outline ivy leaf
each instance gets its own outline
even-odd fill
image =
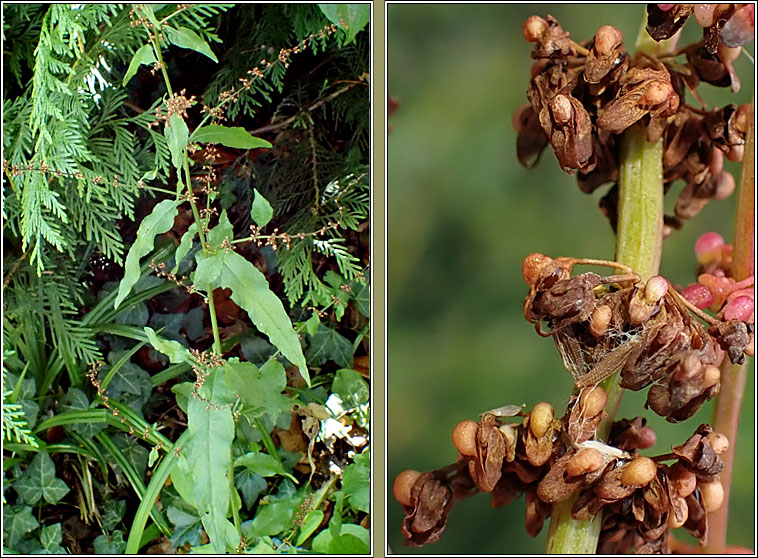
[[[72,386],[58,404],[58,410],[61,413],[71,410],[88,410],[90,404],[86,394],[81,390]],[[108,426],[104,423],[77,423],[64,425],[64,429],[73,431],[85,437],[92,437],[103,430]]]
[[[125,433],[120,433],[112,436],[114,443],[119,449],[122,454],[132,465],[142,480],[144,480],[147,468],[148,452],[146,448],[141,445],[136,438]],[[113,469],[120,471],[117,464],[112,464]]]
[[[187,458],[191,466],[194,483],[194,501],[215,553],[223,554],[226,549],[227,515],[231,498],[229,481],[227,477],[228,467],[231,462],[231,446],[234,436],[234,421],[224,393],[226,389],[221,371],[217,370],[206,379],[204,386],[209,395],[209,403],[193,396],[188,402],[188,428],[192,436],[187,447]]]
[[[130,362],[126,362],[117,370],[108,386],[109,390],[111,391],[110,396],[117,398],[124,404],[129,406],[139,413],[141,413],[143,405],[147,402],[152,392],[152,385],[150,381],[150,376],[145,370]]]
[[[242,494],[247,509],[251,509],[262,492],[267,488],[268,484],[264,477],[245,468],[235,473],[235,486]]]
[[[184,157],[184,151],[188,143],[189,133],[188,127],[182,117],[175,113],[170,116],[169,121],[164,128],[164,132],[171,155],[172,163],[179,173],[181,173]]]
[[[123,554],[126,544],[123,538],[123,533],[119,530],[115,530],[109,535],[104,534],[97,537],[94,541],[94,553],[100,555],[118,555]]]
[[[227,383],[232,392],[240,394],[246,416],[260,416],[267,412],[273,421],[282,411],[291,409],[292,401],[282,394],[286,386],[286,372],[281,364],[275,360],[270,361],[260,368],[249,362],[239,362],[237,358],[229,360],[225,365]]]
[[[150,215],[146,216],[140,224],[135,241],[128,252],[124,268],[124,275],[119,285],[118,294],[114,303],[114,308],[118,308],[121,303],[126,297],[140,277],[140,259],[153,250],[155,236],[166,232],[172,228],[177,209],[183,200],[164,200],[156,205]]]
[[[293,476],[285,471],[281,463],[274,457],[267,454],[255,452],[250,452],[237,458],[234,463],[235,466],[243,466],[247,468],[252,472],[256,473],[264,477],[269,477],[277,475],[289,477],[293,482],[298,482]]]
[[[171,546],[175,548],[188,544],[195,546],[199,546],[202,541],[202,525],[198,516],[188,513],[173,506],[168,506],[166,514],[175,527],[171,539]]]
[[[312,337],[305,357],[311,362],[315,364],[322,364],[328,360],[332,360],[340,366],[344,368],[350,368],[353,364],[353,351],[352,344],[335,330],[328,327],[321,323],[316,333]]]
[[[110,531],[114,529],[125,515],[126,509],[126,500],[121,500],[109,499],[105,505],[104,513],[102,523],[102,527],[104,531]]]
[[[368,282],[359,282],[358,287],[353,290],[353,299],[355,300],[358,311],[365,317],[370,317],[370,288]]]
[[[51,458],[46,452],[40,452],[35,456],[27,470],[13,485],[16,491],[26,504],[33,505],[37,504],[42,497],[50,504],[55,504],[70,491],[65,482],[55,477],[55,467]]]
[[[18,505],[7,506],[3,506],[3,519],[2,523],[4,538],[3,545],[7,547],[13,547],[24,537],[39,525],[32,513],[32,506]]]
[[[195,363],[188,350],[180,342],[163,339],[159,337],[151,327],[145,327],[144,330],[152,346],[161,353],[169,357],[170,362],[174,364],[186,362],[189,363]]]
[[[137,50],[132,59],[121,84],[125,86],[131,78],[137,73],[139,66],[143,64],[146,65],[154,64],[157,60],[152,47],[149,43]]]
[[[368,385],[357,371],[349,369],[339,369],[336,374],[332,386],[332,391],[339,396],[343,403],[346,410],[354,409],[369,401],[370,394]]]
[[[235,252],[221,252],[207,256],[200,252],[196,253],[197,267],[194,277],[195,283],[199,285],[208,285],[212,288],[222,287],[232,289],[231,299],[246,311],[257,328],[269,337],[270,342],[277,347],[288,360],[297,366],[306,383],[310,386],[310,380],[306,363],[298,337],[280,299],[272,292],[264,275],[250,262]]]
[[[272,144],[264,139],[253,136],[242,127],[229,127],[213,124],[199,127],[192,134],[191,141],[198,143],[219,143],[228,147],[242,149],[271,148]]]
[[[367,4],[318,4],[319,8],[329,20],[337,25],[345,31],[346,36],[344,44],[349,44],[359,32],[365,27],[369,20],[370,14],[370,6]]]
[[[367,450],[355,457],[354,463],[345,468],[342,481],[342,490],[350,506],[359,511],[370,512],[370,455]]]
[[[218,59],[205,40],[204,40],[193,31],[184,27],[173,28],[169,26],[164,26],[163,29],[169,41],[176,46],[196,51],[206,56],[218,64]]]
[[[273,215],[273,209],[267,200],[259,193],[257,189],[254,189],[254,199],[251,210],[251,217],[258,226],[262,228],[270,221]]]
[[[55,523],[55,524],[43,526],[40,533],[40,540],[41,546],[45,554],[66,554],[66,550],[61,546],[62,540],[62,527],[60,523]]]

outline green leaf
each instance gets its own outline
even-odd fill
[[[231,240],[234,236],[233,226],[230,222],[227,215],[226,210],[223,210],[219,218],[218,224],[208,232],[208,243],[213,247],[220,248],[225,239]]]
[[[337,25],[345,31],[346,36],[344,44],[349,44],[359,32],[365,27],[369,20],[370,16],[370,8],[369,4],[318,4],[319,8],[329,20]]]
[[[350,506],[359,511],[370,513],[370,455],[367,450],[355,457],[355,462],[347,467],[344,471],[342,482],[342,490]]]
[[[192,246],[194,238],[197,234],[198,229],[197,224],[193,222],[182,236],[180,243],[175,252],[175,265],[172,271],[173,273],[177,272],[182,261],[190,250]]]
[[[267,488],[268,484],[264,477],[245,468],[235,473],[235,487],[241,492],[244,499],[245,505],[250,510],[260,494]]]
[[[51,458],[46,452],[39,452],[34,458],[26,471],[12,486],[27,505],[36,505],[42,497],[50,504],[55,504],[68,493],[69,489],[65,482],[55,477],[55,467]]]
[[[293,402],[282,393],[286,387],[286,372],[281,364],[277,360],[272,360],[260,368],[248,362],[241,362],[236,358],[232,358],[225,365],[227,383],[231,391],[240,395],[245,415],[249,417],[258,417],[267,412],[272,421],[283,411],[292,409]]]
[[[137,73],[138,69],[141,64],[148,65],[153,64],[157,61],[151,44],[146,44],[136,51],[132,59],[121,84],[125,86],[131,78]]]
[[[299,507],[300,503],[300,498],[293,498],[267,502],[260,501],[254,520],[253,520],[250,531],[253,536],[274,535],[292,527],[292,523],[295,512]]]
[[[19,505],[15,505],[9,506],[3,506],[3,519],[2,523],[4,538],[3,545],[11,547],[15,546],[20,540],[33,530],[36,529],[39,524],[33,515],[31,506]]]
[[[171,43],[181,48],[190,49],[203,54],[218,64],[218,59],[205,40],[200,37],[193,31],[184,27],[173,28],[169,26],[164,26],[163,30]]]
[[[228,522],[226,518],[231,498],[229,480],[227,476],[229,465],[231,461],[231,446],[234,436],[234,421],[224,393],[226,388],[220,368],[208,376],[203,387],[208,394],[209,402],[205,402],[198,397],[191,397],[188,402],[188,428],[191,438],[187,446],[187,459],[191,466],[194,483],[194,499],[204,527],[216,552],[222,554],[226,551],[226,531]]]
[[[194,483],[192,470],[184,455],[180,455],[176,460],[176,464],[171,473],[172,484],[178,493],[185,502],[194,508],[195,507],[194,494]]]
[[[303,520],[298,537],[296,541],[296,545],[299,546],[303,544],[319,526],[323,519],[324,515],[323,511],[317,509],[309,511]]]
[[[102,523],[102,527],[104,531],[112,531],[124,517],[126,510],[126,500],[119,500],[111,499],[106,502],[104,512]]]
[[[197,267],[194,277],[195,283],[199,285],[209,285],[213,288],[219,287],[232,289],[231,299],[246,311],[257,328],[269,337],[271,343],[275,345],[289,361],[296,365],[305,381],[310,387],[310,380],[306,363],[298,337],[280,299],[272,292],[264,275],[250,262],[235,252],[222,252],[207,256],[200,252],[196,253]]]
[[[320,324],[320,318],[318,312],[314,311],[309,319],[305,323],[306,332],[312,336],[316,333]]]
[[[267,200],[259,193],[257,189],[254,189],[254,199],[251,210],[251,217],[258,226],[262,228],[270,221],[273,215],[273,209]]]
[[[271,148],[272,144],[264,139],[253,136],[242,127],[229,127],[213,124],[199,127],[194,131],[191,137],[191,141],[197,143],[218,143],[229,147],[241,149]]]
[[[368,385],[357,371],[349,369],[339,369],[336,374],[332,386],[332,391],[339,396],[343,403],[346,410],[354,409],[369,401],[370,394]]]
[[[188,144],[189,132],[187,125],[180,115],[173,113],[168,122],[164,128],[164,132],[171,155],[172,163],[180,174],[184,160],[184,151]]]
[[[330,529],[324,529],[314,540],[312,544],[313,551],[324,554],[367,554],[370,550],[368,529],[358,525],[352,524],[342,524],[339,536],[334,536]]]
[[[124,540],[122,531],[116,530],[109,535],[99,535],[94,541],[94,553],[100,555],[118,555],[123,554],[126,544]]]
[[[140,259],[152,251],[154,246],[154,239],[156,235],[165,233],[172,228],[177,209],[183,200],[164,200],[156,205],[150,215],[146,216],[140,224],[135,241],[128,252],[124,268],[124,275],[119,285],[118,294],[114,302],[114,308],[118,308],[121,303],[126,297],[140,277]]]
[[[298,482],[293,476],[285,471],[281,463],[275,457],[262,453],[252,452],[243,455],[237,458],[234,463],[235,466],[243,466],[247,468],[251,471],[265,477],[269,477],[278,475],[290,478],[294,482]]]
[[[155,446],[150,450],[148,458],[148,467],[152,467],[159,457],[159,452],[158,450]]]
[[[66,550],[61,546],[62,540],[62,527],[60,523],[54,523],[56,524],[47,525],[42,527],[40,533],[40,543],[45,554],[66,554]]]
[[[370,317],[370,288],[368,282],[359,282],[358,287],[353,289],[353,300],[355,300],[358,311],[365,317]]]
[[[169,506],[167,510],[167,515],[170,521],[174,524],[175,528],[171,538],[171,543],[174,548],[181,546],[188,543],[193,546],[200,546],[202,539],[202,526],[199,516],[188,513],[173,506]]]
[[[318,365],[322,364],[329,360],[333,361],[343,368],[350,368],[353,364],[353,349],[352,344],[335,330],[327,326],[322,323],[311,339],[306,355],[309,362]]]
[[[144,370],[138,366],[130,362],[126,362],[119,368],[113,376],[109,384],[109,395],[117,399],[122,403],[131,407],[140,414],[142,410],[142,407],[148,400],[152,392],[152,385],[150,381],[150,375]]]
[[[151,327],[145,327],[144,330],[147,337],[153,347],[159,352],[168,356],[171,363],[173,364],[186,362],[194,364],[194,360],[189,352],[189,350],[180,343],[176,341],[167,340],[159,337]]]
[[[59,416],[67,411],[82,410],[88,410],[90,407],[90,403],[85,393],[81,390],[72,386],[60,401],[58,405]],[[72,424],[67,424],[63,427],[67,430],[71,430],[85,437],[92,437],[99,432],[105,429],[107,426],[104,421],[102,423],[94,422],[79,422]]]

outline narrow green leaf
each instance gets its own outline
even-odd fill
[[[171,155],[172,163],[177,170],[181,171],[183,163],[184,151],[188,143],[189,133],[188,127],[182,117],[176,113],[171,115],[170,119],[164,128],[164,132]]]
[[[267,200],[259,193],[257,189],[254,189],[254,199],[251,210],[251,216],[253,220],[258,226],[262,228],[270,221],[273,216],[273,209]]]
[[[137,50],[132,59],[121,84],[125,87],[128,82],[137,72],[140,65],[149,65],[157,62],[152,46],[153,45],[147,44]]]
[[[191,356],[188,349],[176,341],[167,340],[159,337],[151,327],[145,327],[144,330],[150,343],[156,350],[169,357],[170,362],[174,364],[186,362],[193,363],[194,361]]]
[[[365,27],[369,20],[370,16],[370,8],[369,4],[318,4],[319,8],[329,20],[337,25],[345,31],[346,36],[344,44],[349,44],[359,32]]]
[[[296,541],[296,546],[301,546],[306,541],[322,522],[324,515],[323,511],[318,509],[309,511],[303,520],[298,537]]]
[[[171,43],[181,48],[190,49],[203,54],[218,64],[218,59],[205,40],[204,40],[193,31],[184,27],[173,28],[169,26],[164,26],[163,30]]]
[[[177,213],[177,209],[183,200],[164,200],[156,205],[151,213],[143,219],[139,227],[136,240],[129,250],[125,264],[124,275],[119,285],[118,294],[114,303],[114,308],[118,308],[121,303],[126,297],[140,277],[140,259],[153,250],[155,236],[167,232],[172,226]]]
[[[209,394],[209,403],[193,396],[188,403],[188,429],[191,435],[191,439],[187,447],[187,457],[192,466],[192,473],[195,484],[194,499],[204,527],[216,553],[224,553],[226,549],[226,518],[231,498],[229,480],[227,475],[231,461],[231,446],[234,436],[234,423],[230,406],[226,406],[226,398],[223,392],[227,390],[221,370],[217,370],[206,379],[204,387]]]
[[[286,476],[297,483],[297,480],[290,474],[285,471],[280,461],[271,455],[255,452],[250,452],[237,458],[234,463],[235,466],[243,466],[247,468],[252,472],[256,473],[264,477],[269,477],[277,475]]]
[[[198,232],[197,223],[193,222],[182,236],[180,243],[175,252],[175,265],[171,273],[177,273],[177,272],[182,261],[192,247],[193,241]]]
[[[253,136],[241,127],[229,127],[211,124],[196,129],[192,134],[191,141],[198,143],[219,143],[228,147],[242,149],[271,148],[272,144],[266,140]]]
[[[234,251],[217,253],[207,256],[199,252],[196,254],[197,266],[195,273],[195,283],[201,285],[209,285],[213,288],[219,287],[232,289],[231,299],[247,312],[257,328],[269,337],[271,343],[277,347],[288,360],[297,366],[306,383],[310,386],[310,380],[304,355],[297,335],[280,299],[272,292],[264,275],[250,262]]]

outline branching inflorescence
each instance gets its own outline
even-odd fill
[[[656,436],[643,417],[613,421],[609,392],[598,384],[619,372],[621,388],[637,391],[649,387],[645,406],[672,423],[690,419],[721,387],[723,361],[740,364],[754,352],[754,276],[737,280],[731,276],[732,250],[717,233],[705,233],[694,246],[699,265],[697,282],[681,291],[654,270],[636,270],[620,262],[531,254],[523,261],[522,274],[529,288],[524,304],[524,316],[542,337],[552,337],[578,391],[570,399],[564,416],[558,420],[550,403],[540,401],[529,413],[514,404],[483,413],[479,421],[465,420],[454,428],[452,438],[460,457],[454,464],[432,472],[403,471],[395,480],[392,491],[406,513],[401,529],[407,545],[418,546],[439,540],[454,502],[481,492],[492,493],[492,507],[502,506],[526,494],[526,532],[535,537],[557,505],[568,501],[572,520],[590,519],[602,512],[597,550],[603,553],[668,553],[670,529],[682,527],[703,542],[708,532],[708,514],[720,508],[726,496],[720,478],[731,441],[703,423],[685,443],[650,458],[638,452],[655,446]],[[753,5],[657,5],[649,5],[647,31],[655,41],[672,38],[692,12],[704,30],[704,40],[672,52],[650,50],[630,56],[616,27],[603,25],[592,40],[577,44],[552,16],[531,16],[523,26],[524,39],[534,44],[532,76],[527,93],[529,101],[514,112],[518,160],[525,166],[534,165],[549,142],[563,170],[577,174],[580,189],[588,194],[607,182],[614,184],[599,204],[616,232],[619,221],[619,180],[624,160],[621,135],[634,126],[651,143],[662,143],[662,180],[659,192],[665,193],[678,178],[687,182],[675,203],[674,216],[660,216],[654,225],[668,234],[696,215],[709,200],[727,198],[735,188],[735,180],[723,167],[723,159],[741,161],[753,113],[751,105],[707,109],[696,90],[700,82],[740,89],[732,64],[753,32]],[[582,264],[610,267],[616,273],[604,276],[589,272],[573,275],[573,267]],[[689,91],[703,108],[687,105],[684,91]],[[687,63],[674,62],[683,53]]]

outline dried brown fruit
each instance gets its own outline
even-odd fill
[[[724,491],[722,483],[717,479],[709,481],[703,481],[698,483],[698,487],[701,493],[701,501],[703,508],[706,513],[710,513],[716,510],[722,506],[724,499]]]
[[[733,319],[711,326],[708,331],[719,344],[723,350],[727,351],[730,361],[735,364],[742,364],[744,361],[744,350],[748,346],[750,339],[749,335],[751,330],[749,325],[739,320]]]
[[[393,494],[396,500],[406,506],[412,506],[411,489],[421,475],[420,472],[413,470],[406,470],[398,474],[393,483]]]
[[[514,127],[517,133],[517,157],[521,165],[530,168],[537,164],[541,154],[545,147],[548,143],[548,139],[540,124],[538,115],[528,102],[517,109],[513,117]]]
[[[606,464],[608,455],[594,448],[582,448],[570,458],[567,464],[565,473],[567,477],[577,477],[592,472],[596,471]]]
[[[420,546],[438,541],[444,530],[453,502],[453,491],[444,473],[436,471],[421,474],[412,488],[410,496],[412,505],[404,507],[405,516],[401,528],[401,532],[406,539],[404,546]]]
[[[536,404],[531,413],[529,420],[529,427],[533,435],[538,438],[543,437],[551,426],[554,418],[554,409],[548,402],[541,402]]]
[[[484,492],[492,492],[500,477],[502,464],[505,458],[506,446],[504,438],[497,425],[495,416],[485,415],[478,424],[476,435],[476,454],[469,462],[469,472],[472,479],[480,490]]]
[[[680,458],[680,462],[683,466],[702,478],[713,478],[724,469],[724,465],[722,461],[713,449],[710,444],[707,437],[713,431],[709,425],[705,424],[701,424],[693,435],[683,444],[672,448],[672,453]]]
[[[581,485],[584,480],[580,477],[566,478],[566,470],[569,461],[575,453],[575,450],[571,450],[556,461],[538,484],[537,493],[537,497],[544,502],[552,504],[564,501],[570,497]]]
[[[527,533],[532,537],[536,537],[542,529],[545,519],[551,514],[551,506],[540,500],[536,494],[536,490],[532,489],[526,492],[526,516],[525,520]]]
[[[646,29],[650,35],[654,40],[659,41],[672,37],[684,24],[692,12],[693,8],[693,4],[674,4],[672,8],[667,10],[662,9],[659,4],[647,4],[647,11],[648,17]]]
[[[657,465],[650,457],[641,456],[636,458],[623,467],[620,479],[622,483],[634,486],[645,486],[655,477],[657,470]]]
[[[610,25],[603,25],[596,33],[591,47],[585,61],[584,76],[585,81],[590,84],[598,84],[612,71],[625,61],[627,57],[627,51],[623,44],[623,36],[620,30]]]
[[[679,462],[672,465],[668,470],[668,478],[673,492],[678,496],[684,498],[690,495],[696,489],[697,478],[695,474],[684,466]]]
[[[604,107],[597,120],[598,127],[613,133],[621,133],[648,113],[656,115],[673,114],[678,107],[679,101],[671,82],[668,70],[655,70],[651,68],[631,68],[620,80],[620,88],[616,97]],[[669,100],[676,96],[675,106],[673,110]]]

